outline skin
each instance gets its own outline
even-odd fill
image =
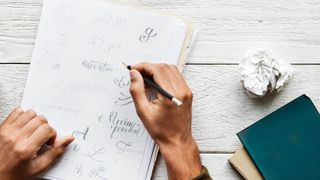
[[[48,123],[47,119],[43,116],[38,116],[34,111],[30,110],[25,112],[19,108],[15,108],[9,115],[0,126],[0,180],[29,180],[34,178],[52,166],[61,155],[65,152],[66,148],[74,139],[74,137],[70,136],[57,140],[56,137],[57,136],[56,132]],[[38,153],[40,149],[45,143],[50,147],[42,154]]]
[[[131,83],[130,91],[133,98],[137,113],[151,136],[160,147],[160,151],[165,161],[169,179],[171,180],[180,179],[190,179],[200,174],[202,168],[199,153],[198,147],[192,135],[191,127],[192,117],[192,105],[193,95],[176,66],[164,64],[160,64],[140,63],[142,64],[133,65],[131,71],[130,71]],[[141,73],[153,78],[156,83],[182,101],[183,105],[179,107],[174,104],[160,94],[157,95],[158,98],[154,100],[148,100],[146,92],[146,86],[144,83]]]
[[[133,98],[137,113],[151,136],[158,145],[166,164],[169,180],[179,180],[190,179],[200,174],[202,168],[197,144],[193,138],[191,129],[192,115],[192,103],[193,95],[176,66],[164,64],[158,64],[143,63],[132,66],[133,70],[130,71],[131,82],[130,91]],[[56,132],[48,123],[47,119],[31,110],[24,112],[21,108],[16,108],[4,121],[0,126],[0,180],[28,180],[34,178],[54,165],[58,158],[62,156],[69,144],[74,140],[74,136],[68,136],[58,140]],[[146,92],[147,88],[142,78],[141,73],[152,77],[156,83],[182,101],[183,105],[180,108],[161,95],[157,93],[157,99],[152,100],[148,100]],[[49,146],[48,150],[41,154],[38,153],[40,149],[45,143]]]

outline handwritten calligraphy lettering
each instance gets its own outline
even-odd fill
[[[83,67],[89,70],[94,70],[102,72],[109,72],[113,71],[113,69],[110,64],[106,63],[107,62],[91,61],[93,60],[87,61],[88,60],[84,61],[83,60],[82,65]]]
[[[105,161],[101,159],[101,155],[105,153],[107,149],[105,146],[98,146],[96,143],[93,147],[93,150],[91,152],[87,152],[86,155],[88,157],[93,160],[97,162],[103,162]]]
[[[127,76],[119,76],[114,79],[114,84],[118,86],[120,88],[128,87],[130,85],[130,81]]]
[[[74,152],[78,152],[80,149],[80,145],[78,144],[74,144],[72,149],[73,149]]]
[[[93,22],[94,25],[103,26],[108,26],[112,27],[117,28],[124,26],[126,23],[126,18],[119,17],[111,15],[107,13],[99,13],[99,14],[95,20]]]
[[[110,116],[101,115],[98,119],[99,122],[102,123],[109,123],[111,130],[110,137],[113,138],[116,134],[120,133],[131,134],[137,135],[135,136],[140,137],[144,134],[145,130],[142,124],[140,123],[130,121],[127,119],[120,119],[119,117],[119,113],[117,112],[111,111],[109,115]]]
[[[118,153],[122,153],[126,151],[127,148],[132,146],[134,144],[131,142],[119,141],[116,143],[116,147],[118,151]]]
[[[93,37],[86,43],[87,45],[92,47],[101,49],[102,50],[106,53],[109,53],[110,51],[115,50],[120,48],[120,43],[116,41],[107,41],[102,38],[95,36]]]
[[[158,36],[157,35],[157,34],[153,28],[146,28],[144,34],[142,34],[139,38],[140,42],[144,43],[148,42],[148,40],[152,37]]]
[[[73,171],[73,174],[78,177],[82,176],[83,172],[83,165],[81,164],[82,165],[77,165]]]
[[[87,82],[82,79],[75,78],[69,77],[67,75],[67,77],[63,79],[55,84],[53,84],[53,88],[56,88],[60,90],[61,91],[80,91],[90,93],[106,93],[111,88],[106,84],[102,83],[97,80],[93,80],[92,82]]]
[[[119,96],[115,102],[114,102],[116,105],[125,106],[130,104],[133,103],[133,100],[131,95],[128,95],[123,92],[120,92],[120,98]]]
[[[86,127],[84,130],[84,131],[77,130],[73,131],[72,135],[76,137],[80,137],[84,140],[88,139],[87,138],[88,133],[89,131],[89,127]]]
[[[105,167],[101,166],[97,167],[95,167],[91,169],[89,173],[89,177],[93,178],[96,177],[100,179],[107,180],[107,177],[104,177],[103,174],[104,174],[108,171],[107,170]]]

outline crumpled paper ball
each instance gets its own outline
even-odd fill
[[[282,59],[273,51],[265,49],[260,49],[256,50],[249,50],[246,55],[244,59],[239,63],[241,77],[241,81],[243,84],[249,96],[255,98],[260,98],[266,95],[268,92],[271,93],[275,91],[280,91],[286,82],[292,77],[293,73],[293,67],[287,62]]]

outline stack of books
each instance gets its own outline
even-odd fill
[[[320,117],[319,113],[309,97],[302,95],[254,124],[243,130],[237,134],[243,145],[243,147],[233,155],[229,161],[239,172],[245,179],[252,180],[268,179],[275,180],[284,180],[288,179],[292,180],[299,179],[320,179],[320,171],[318,167],[320,160]]]

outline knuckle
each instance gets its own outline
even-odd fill
[[[37,163],[37,166],[33,164],[32,165],[28,171],[31,173],[29,174],[35,175],[40,174],[46,170],[46,168],[40,164],[39,166]]]
[[[170,65],[169,65],[171,69],[178,70],[177,66],[172,64]]]
[[[169,68],[169,65],[164,63],[159,63],[161,64],[158,64],[159,69],[164,70],[165,70]]]
[[[41,123],[39,124],[44,124],[48,123],[47,118],[45,116],[41,115],[40,114],[37,118],[37,120]]]
[[[137,65],[141,67],[145,67],[143,68],[147,67],[150,67],[151,64],[147,62],[143,61],[145,62],[142,62],[138,64]]]
[[[49,124],[44,124],[43,126],[45,127],[43,127],[47,132],[52,133],[55,131]]]
[[[56,134],[57,134],[55,129],[49,125],[47,123],[45,126],[47,132],[52,136],[56,136]]]
[[[48,131],[49,129],[50,131],[50,127],[49,124],[43,124],[42,127],[43,129]]]
[[[16,140],[14,136],[9,136],[5,134],[7,133],[2,133],[0,134],[0,138],[4,143],[5,145],[10,147],[12,145],[16,142]]]
[[[53,127],[52,129],[52,133],[51,131],[52,135],[53,136],[57,136],[57,132]]]
[[[193,94],[191,90],[187,90],[184,94],[183,92],[183,97],[182,95],[183,100],[192,100],[193,98]]]
[[[29,158],[32,153],[29,148],[26,147],[28,146],[17,145],[19,146],[15,146],[14,150],[13,150],[16,156],[21,160],[25,160]]]
[[[30,109],[31,110],[27,110],[25,113],[30,117],[34,117],[37,116],[36,112]]]
[[[193,93],[190,89],[188,92],[189,99],[190,97],[192,100],[193,96]]]
[[[43,124],[39,127],[42,128],[43,131],[47,133],[50,133],[51,131],[51,127],[47,124]]]
[[[19,107],[18,107],[14,109],[13,112],[19,114],[23,113],[23,110]]]
[[[58,159],[63,153],[64,155],[65,149],[66,148],[61,148],[63,147],[59,148],[56,150],[56,155]]]
[[[139,64],[143,66],[149,65],[149,63],[145,61],[144,61]]]

